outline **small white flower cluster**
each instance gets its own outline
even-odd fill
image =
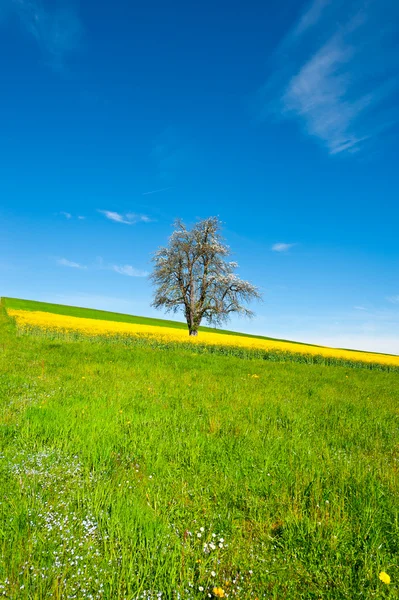
[[[3,596],[8,596],[7,589],[10,583],[8,578],[7,578],[2,582],[0,582],[0,595]]]
[[[15,456],[9,466],[9,471],[20,479],[26,477],[33,483],[36,481],[41,489],[54,488],[61,494],[65,493],[65,487],[67,482],[74,480],[80,477],[82,472],[82,467],[76,456],[67,459],[51,449],[50,451],[43,451],[33,454],[27,454],[22,452]]]
[[[220,549],[227,548],[228,544],[225,544],[225,541],[223,537],[218,537],[218,535],[212,532],[210,541],[204,543],[203,548],[203,553],[208,554],[215,550]]]
[[[140,595],[135,598],[135,600],[162,600],[163,592],[157,592],[150,590],[144,590]]]
[[[26,406],[37,406],[40,402],[44,402],[50,398],[54,397],[58,390],[53,390],[45,392],[41,390],[36,381],[32,381],[28,383],[26,381],[21,387],[23,392],[18,395],[12,396],[8,403],[8,407],[12,407],[16,411],[21,412],[26,409]]]
[[[169,595],[159,591],[157,592],[153,590],[144,590],[139,596],[135,596],[132,600],[161,600],[166,597],[169,598]],[[197,596],[192,596],[192,590],[188,589],[184,589],[184,596],[179,591],[175,590],[173,592],[173,598],[176,598],[176,600],[194,600]],[[189,587],[194,587],[189,584],[188,583]],[[125,598],[124,600],[129,600]]]
[[[30,529],[30,539],[33,549],[31,560],[23,565],[19,574],[21,579],[20,590],[27,590],[33,594],[37,591],[40,597],[44,597],[44,589],[51,589],[53,580],[62,581],[62,598],[98,600],[104,598],[105,590],[102,581],[106,580],[106,570],[116,568],[113,564],[105,565],[102,553],[103,540],[108,539],[108,535],[101,535],[97,521],[89,511],[85,513],[76,510],[69,490],[79,489],[84,485],[90,485],[97,479],[93,476],[84,476],[82,467],[77,456],[68,457],[52,450],[31,454],[20,453],[9,466],[10,472],[16,477],[25,490],[34,489],[36,501],[42,508],[34,512],[30,510],[27,515]],[[45,596],[53,597],[53,591],[49,591]],[[49,502],[48,497],[54,498]]]

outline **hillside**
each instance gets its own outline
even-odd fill
[[[395,372],[287,362],[196,352],[184,346],[130,344],[98,337],[51,335],[18,331],[2,305],[0,317],[1,482],[1,583],[4,596],[21,600],[48,598],[148,599],[163,598],[203,599],[208,598],[345,599],[398,597],[397,585],[399,532],[398,520],[399,374]],[[389,586],[378,576],[385,571],[392,577]]]
[[[137,316],[132,315],[78,307],[12,298],[2,298],[4,307],[17,310],[48,312],[54,314],[83,318],[147,325],[173,328],[180,329],[187,331],[187,324],[178,321]],[[202,326],[199,331],[214,333],[215,332],[222,333],[226,335],[242,336],[251,338],[272,340],[279,341],[287,341],[290,343],[301,343],[273,338],[265,336],[253,335],[224,329]]]
[[[198,337],[188,337],[187,327],[182,323],[171,321],[146,318],[103,311],[6,298],[4,302],[8,315],[15,319],[20,332],[29,332],[37,335],[58,336],[81,336],[107,339],[130,344],[175,345],[198,352],[209,352],[234,355],[246,358],[254,357],[277,361],[290,361],[326,364],[340,364],[346,366],[394,370],[399,369],[399,356],[326,347],[259,336],[249,335],[212,328],[201,328]]]

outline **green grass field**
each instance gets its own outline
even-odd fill
[[[15,326],[0,306],[1,492],[1,534],[0,595],[17,600],[66,599],[200,599],[222,597],[243,599],[362,599],[399,598],[399,373],[293,363],[279,363],[211,354],[197,354],[185,349],[157,348],[83,340],[73,341],[16,335]],[[381,570],[391,575],[389,586],[378,579]],[[23,301],[7,300],[6,305],[27,309]]]

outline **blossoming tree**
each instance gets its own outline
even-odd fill
[[[175,221],[175,229],[169,240],[168,246],[160,248],[153,257],[154,268],[151,279],[155,287],[153,306],[171,312],[183,310],[187,323],[190,335],[197,335],[202,319],[211,324],[220,324],[227,321],[232,312],[247,316],[253,316],[253,312],[243,305],[253,300],[261,298],[259,291],[254,285],[239,278],[234,272],[238,267],[237,263],[228,261],[230,250],[220,233],[221,223],[217,217],[211,217],[199,221],[189,230],[181,220]]]

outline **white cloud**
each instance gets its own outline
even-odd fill
[[[124,265],[122,266],[114,265],[110,268],[116,272],[120,274],[132,277],[146,277],[148,276],[148,272],[137,269],[134,267],[130,265]]]
[[[296,244],[292,243],[276,243],[271,247],[272,251],[277,252],[286,252],[290,250]]]
[[[101,210],[98,211],[103,214],[108,219],[116,222],[130,224],[129,221],[126,220],[123,215],[113,211]]]
[[[152,221],[152,219],[146,215],[131,213],[122,214],[117,212],[105,210],[98,210],[102,214],[108,219],[115,222],[120,223],[131,225],[141,222],[147,223]]]
[[[87,267],[78,263],[71,261],[68,260],[64,258],[62,258],[57,260],[57,263],[60,265],[73,268],[82,269],[86,269]]]
[[[332,155],[347,150],[359,148],[360,143],[367,139],[368,135],[359,135],[355,126],[355,122],[361,115],[375,100],[375,95],[371,93],[356,97],[351,101],[347,99],[350,83],[342,68],[350,61],[351,49],[345,46],[340,38],[335,38],[319,50],[301,69],[298,74],[292,78],[282,99],[284,109],[289,113],[302,118],[307,132],[311,135],[319,138],[325,143]]]
[[[364,311],[368,310],[363,306],[359,306],[360,305],[352,307],[356,310]]]
[[[387,300],[388,301],[393,304],[399,304],[399,295],[394,295],[396,296],[391,296],[386,298]]]
[[[95,263],[88,268],[99,270],[113,271],[117,273],[131,277],[146,277],[150,274],[146,271],[142,270],[136,268],[131,265],[114,265],[107,263],[100,257],[98,257]],[[62,266],[79,269],[87,269],[88,267],[79,263],[71,261],[65,258],[57,259],[57,263]]]
[[[75,218],[71,213],[65,211],[61,211],[59,214],[66,218],[68,220]],[[79,215],[79,216],[75,217],[79,220],[84,220],[87,218],[84,216]]]
[[[128,213],[127,212],[126,217],[130,223],[134,224],[139,222],[143,222],[148,223],[153,221],[153,219],[152,219],[146,215],[133,213]]]
[[[307,134],[321,141],[331,155],[358,152],[384,131],[392,127],[399,119],[395,95],[398,89],[399,61],[399,38],[395,37],[395,23],[399,17],[399,5],[385,0],[372,0],[366,4],[363,0],[356,0],[349,5],[341,0],[315,0],[298,20],[297,24],[284,39],[276,52],[273,72],[263,90],[263,117],[272,115],[296,120]]]

